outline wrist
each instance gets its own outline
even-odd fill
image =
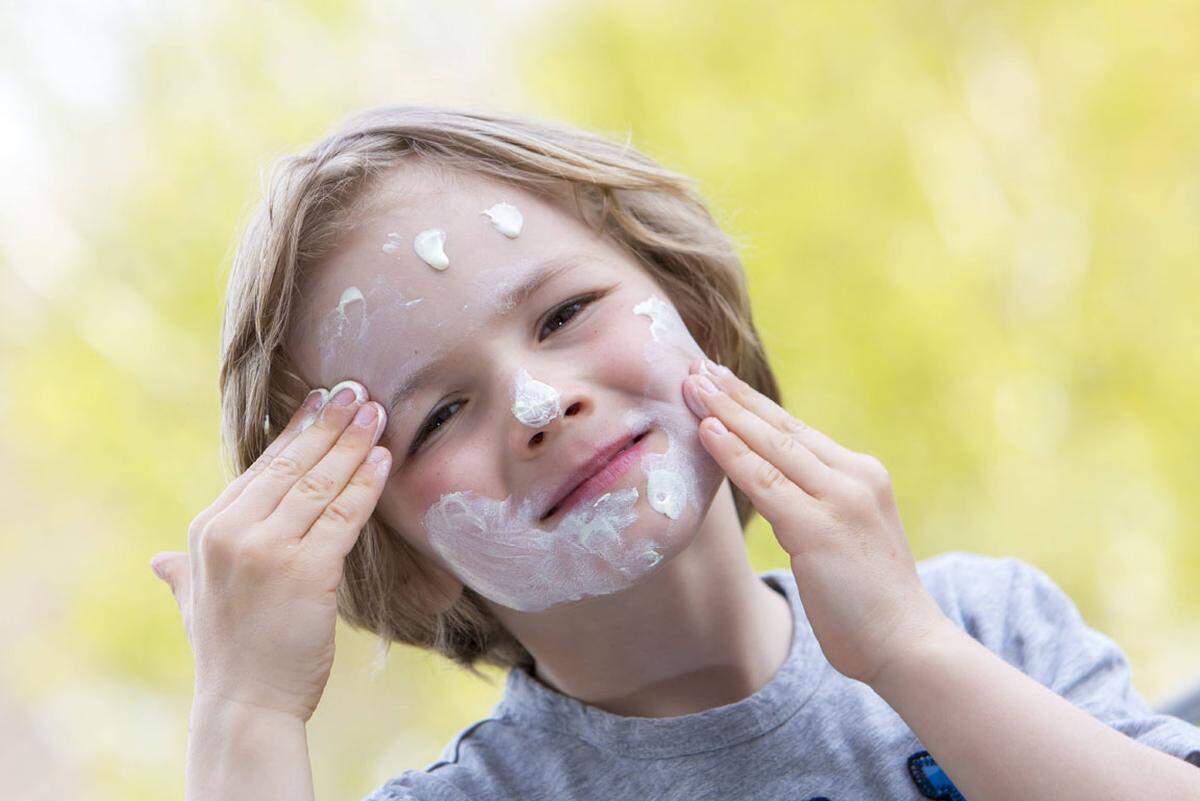
[[[965,646],[964,639],[971,642],[971,637],[948,618],[943,615],[929,623],[919,634],[908,637],[903,648],[899,649],[881,668],[868,684],[876,693],[889,702],[895,694],[919,683],[919,677],[933,664],[950,660]]]
[[[296,714],[269,707],[219,695],[195,694],[193,698],[191,718],[193,725],[197,724],[235,731],[240,727],[251,726],[268,726],[294,728],[305,728],[306,722]]]
[[[185,780],[187,801],[240,801],[244,799],[312,799],[312,781],[305,722],[292,714],[227,699],[198,695],[194,697],[190,720]]]

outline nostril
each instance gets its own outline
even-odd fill
[[[576,402],[571,404],[564,413],[564,416],[571,416],[578,413],[581,402]]]
[[[544,432],[538,432],[531,438],[530,443],[531,445],[535,445],[540,443],[544,438]]]

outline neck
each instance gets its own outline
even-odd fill
[[[619,593],[591,598],[532,614],[489,604],[499,619],[536,659],[536,678],[560,692],[614,714],[644,717],[678,716],[736,702],[756,692],[775,675],[789,652],[792,634],[792,612],[786,599],[765,584],[750,564],[728,480],[722,484],[692,543],[651,577]]]

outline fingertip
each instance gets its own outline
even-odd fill
[[[713,417],[707,417],[701,423],[701,428],[705,430],[710,434],[717,437],[721,437],[729,434],[729,431],[719,418]]]
[[[383,447],[377,446],[372,448],[366,460],[370,464],[381,474],[385,474],[390,466],[390,451]]]

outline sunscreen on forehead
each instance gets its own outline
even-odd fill
[[[390,255],[395,255],[401,252],[403,248],[403,240],[399,233],[392,232],[388,234],[387,241],[383,244],[382,249],[383,252]]]
[[[424,230],[417,234],[414,240],[414,250],[421,259],[435,269],[444,270],[449,266],[449,260],[444,250],[446,238],[446,233],[443,229],[432,228]]]
[[[512,239],[518,237],[523,225],[523,218],[519,210],[514,206],[506,202],[500,202],[480,213],[489,217],[493,227],[508,238]]]

